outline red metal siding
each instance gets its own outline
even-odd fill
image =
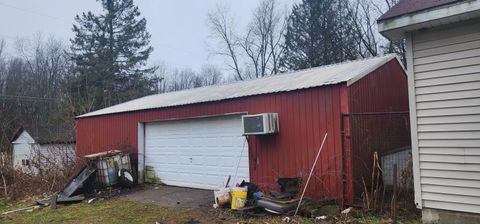
[[[397,60],[391,60],[391,61],[382,66],[368,75],[349,86],[350,102],[349,101],[351,113],[370,112],[406,111],[409,109],[408,102],[407,76]]]
[[[200,116],[207,116],[238,112],[247,112],[251,114],[266,112],[278,112],[280,121],[280,133],[270,136],[258,136],[249,138],[250,172],[251,181],[257,184],[264,190],[270,190],[279,188],[276,182],[278,177],[295,177],[299,176],[306,180],[324,134],[328,131],[329,135],[306,195],[318,199],[342,199],[342,192],[341,173],[342,163],[340,131],[341,97],[341,92],[345,90],[345,85],[341,84],[309,89],[248,97],[222,101],[159,109],[77,119],[77,154],[82,155],[102,151],[123,145],[129,145],[137,149],[137,123],[142,122],[188,118]]]
[[[354,192],[346,192],[349,197],[346,201],[352,201],[354,197],[358,198],[363,190],[362,179],[363,176],[368,187],[371,180],[371,173],[373,153],[375,150],[380,154],[393,150],[397,148],[410,145],[410,133],[407,113],[402,115],[386,115],[350,116],[344,119],[347,134],[345,143],[347,152],[349,150],[351,162],[346,162],[346,172],[351,174],[352,179],[347,180],[347,185],[354,188]],[[405,112],[409,110],[408,101],[407,76],[397,60],[392,60],[362,79],[349,86],[349,113],[388,112]]]

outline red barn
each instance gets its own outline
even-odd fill
[[[403,122],[396,119],[389,119],[377,122],[351,124],[348,115],[367,113],[390,113],[408,111],[407,78],[401,63],[394,55],[384,56],[303,70],[259,79],[148,96],[82,115],[77,118],[77,156],[128,146],[133,148],[138,162],[139,180],[149,182],[160,181],[169,185],[207,189],[212,189],[224,183],[229,175],[234,176],[239,163],[237,183],[245,178],[267,192],[278,187],[277,181],[278,177],[299,177],[306,180],[324,135],[328,132],[328,137],[307,192],[307,196],[318,199],[333,199],[350,203],[360,196],[361,177],[369,175],[369,167],[360,165],[359,161],[371,161],[372,154],[364,149],[369,146],[350,138],[357,136],[363,138],[389,140],[372,132],[362,132],[360,128],[381,129]],[[274,134],[244,136],[241,115],[278,112],[279,132]],[[395,147],[411,145],[408,137],[396,140]],[[392,147],[377,149],[385,151],[394,150]],[[410,130],[405,129],[405,136]]]

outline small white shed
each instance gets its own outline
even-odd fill
[[[412,139],[412,153],[414,173],[415,200],[417,207],[422,209],[424,221],[446,223],[480,223],[480,0],[457,1],[453,0],[402,0],[378,20],[379,31],[390,40],[406,39],[407,62]]]
[[[32,165],[33,159],[38,158],[42,165],[51,164],[61,165],[62,161],[75,161],[75,135],[73,131],[67,129],[51,128],[21,128],[16,134],[12,140],[13,149],[12,154],[13,166],[18,169],[26,170]]]

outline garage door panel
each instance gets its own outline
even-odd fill
[[[145,161],[148,163],[155,163],[160,165],[161,164],[190,164],[190,157],[187,155],[183,156],[169,155],[157,155],[153,156],[153,155],[147,160]]]
[[[155,167],[155,170],[158,172],[156,173],[160,172],[179,173],[189,173],[187,172],[190,168],[190,164],[163,164],[165,165],[160,165],[157,167]]]
[[[147,123],[145,127],[145,165],[153,168],[156,175],[162,182],[169,185],[207,189],[213,189],[223,184],[229,175],[234,175],[239,156],[245,143],[245,139],[242,135],[241,116],[224,116],[226,117],[205,118],[163,122]],[[249,180],[248,153],[248,145],[246,143],[238,173],[238,180]]]

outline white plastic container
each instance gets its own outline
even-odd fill
[[[219,188],[215,190],[214,191],[214,197],[215,205],[213,206],[217,207],[225,204],[231,201],[230,190],[229,188]]]

